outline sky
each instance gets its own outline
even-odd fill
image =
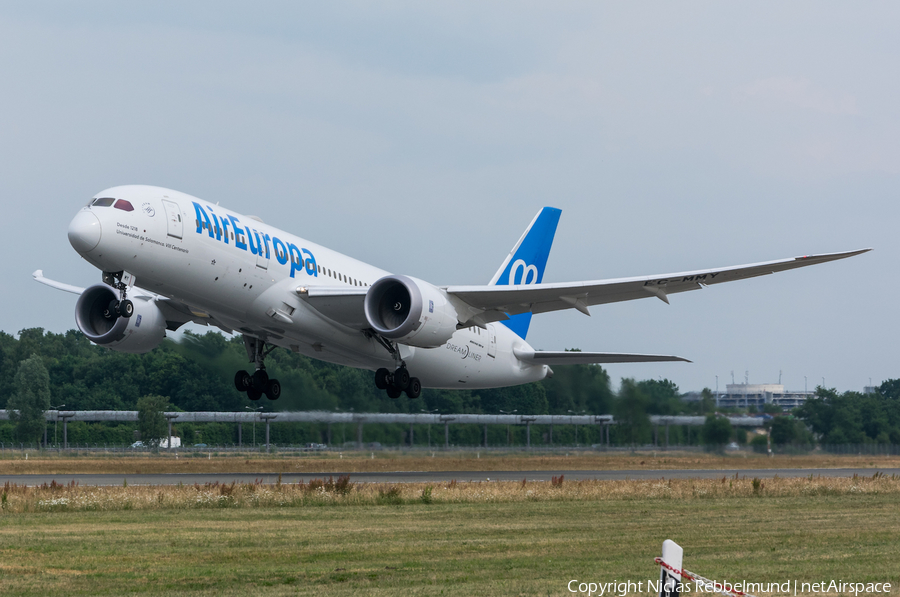
[[[31,272],[83,287],[100,281],[100,274],[78,256],[66,240],[68,222],[93,194],[119,184],[150,184],[172,188],[221,204],[395,273],[416,276],[438,285],[487,283],[536,212],[545,204],[563,209],[544,282],[561,282],[657,274],[872,247],[876,250],[856,258],[673,296],[669,306],[654,298],[592,308],[591,318],[573,310],[534,317],[527,340],[537,348],[683,355],[693,363],[622,364],[607,367],[616,384],[622,377],[671,379],[685,392],[732,382],[781,383],[795,390],[824,385],[846,391],[898,377],[898,217],[900,213],[900,35],[900,6],[894,3],[780,2],[494,2],[279,2],[196,2],[53,2],[0,4],[0,194],[4,213],[0,330],[13,334],[34,326],[58,333],[73,328],[75,297],[33,282]]]

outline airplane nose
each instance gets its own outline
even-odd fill
[[[70,223],[68,231],[68,236],[70,243],[77,252],[82,253],[87,253],[96,247],[99,243],[101,236],[101,229],[100,222],[94,213],[88,210],[81,210]]]

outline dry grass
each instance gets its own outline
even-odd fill
[[[436,504],[463,504],[560,501],[585,502],[633,500],[700,500],[705,499],[809,497],[813,496],[900,495],[900,477],[876,473],[871,476],[847,478],[820,477],[760,479],[725,475],[720,479],[599,480],[566,481],[564,476],[554,478],[552,482],[451,482],[443,484],[354,484],[346,477],[319,479],[297,484],[209,484],[201,485],[96,487],[54,483],[30,487],[6,483],[0,490],[0,516],[31,512],[158,510],[210,508],[290,508],[295,507]]]
[[[348,452],[344,453],[223,455],[201,454],[193,456],[164,454],[135,456],[83,454],[60,455],[49,453],[30,453],[26,461],[24,453],[6,453],[0,456],[0,474],[79,474],[226,473],[300,473],[418,471],[571,470],[698,469],[831,468],[900,468],[900,456],[840,456],[817,453],[797,456],[777,455],[771,457],[753,453],[716,454],[652,451],[633,453],[602,453],[586,451],[576,451],[549,454],[520,452],[420,452],[386,452]]]

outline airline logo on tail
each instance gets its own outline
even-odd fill
[[[535,217],[490,282],[491,285],[533,285],[541,283],[560,216],[562,210],[545,206]],[[511,316],[502,323],[524,339],[527,333],[532,316],[531,312]]]
[[[507,284],[512,285],[520,284],[533,285],[538,283],[539,275],[538,268],[534,265],[526,265],[525,260],[519,259],[512,264]],[[521,270],[522,273],[520,277],[515,276]]]

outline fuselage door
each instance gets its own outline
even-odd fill
[[[168,236],[170,236],[181,240],[183,236],[183,223],[181,213],[176,203],[170,200],[163,199],[163,203],[165,208],[167,218]]]
[[[487,354],[489,357],[496,358],[496,353],[497,339],[496,332],[494,326],[489,324],[487,328],[489,336],[489,342],[487,350]]]

